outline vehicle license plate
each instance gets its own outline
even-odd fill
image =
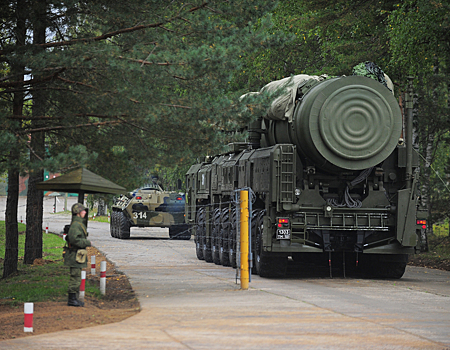
[[[290,229],[277,229],[277,239],[290,239],[291,231]]]

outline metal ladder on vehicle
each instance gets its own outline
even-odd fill
[[[281,162],[279,170],[279,203],[293,203],[294,190],[295,170],[295,149],[293,145],[282,145],[281,148],[281,155],[280,153]]]

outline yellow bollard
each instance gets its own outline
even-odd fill
[[[240,191],[240,248],[241,254],[240,252],[241,274],[240,272],[241,289],[247,290],[249,285],[249,264],[248,257],[249,253],[248,226],[249,214],[248,191]]]

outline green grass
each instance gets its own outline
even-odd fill
[[[25,239],[25,225],[19,223],[19,232],[24,232],[19,234],[19,251],[18,272],[5,279],[0,279],[0,304],[6,304],[15,305],[27,302],[52,301],[59,301],[67,299],[67,289],[69,278],[69,268],[63,265],[62,250],[64,244],[61,237],[53,234],[47,234],[43,233],[43,258],[47,262],[43,265],[27,265],[23,264],[24,247]],[[0,221],[0,277],[3,272],[3,262],[5,251],[5,230],[4,221]],[[86,295],[90,295],[100,298],[101,294],[98,287],[86,280],[86,286],[85,291]]]
[[[91,216],[89,217],[89,221],[102,222],[109,222],[109,220],[108,216],[96,216],[95,219]]]
[[[43,232],[43,258],[46,260],[55,260],[62,259],[62,249],[64,242],[61,237],[51,233],[47,234]],[[18,255],[20,260],[24,258],[25,235],[26,225],[18,223],[19,239],[19,244],[18,242],[19,250]],[[0,259],[4,259],[5,253],[5,225],[4,221],[0,221]]]

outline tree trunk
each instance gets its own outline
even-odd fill
[[[32,133],[30,145],[31,150],[30,154],[31,168],[29,174],[27,197],[26,222],[27,222],[24,262],[26,264],[32,264],[36,258],[42,258],[42,234],[43,212],[43,191],[36,190],[36,183],[44,180],[44,174],[43,170],[39,164],[45,155],[45,132]],[[33,44],[41,44],[45,43],[46,24],[46,0],[37,0],[33,2]],[[46,98],[45,93],[41,86],[35,86],[33,93],[33,105],[32,110],[33,116],[41,116],[46,114]],[[38,128],[42,126],[41,121],[37,120],[33,122],[33,128]],[[41,51],[37,47],[36,51]]]
[[[8,185],[7,202],[5,214],[5,258],[4,262],[3,279],[17,271],[18,261],[18,224],[17,220],[18,208],[19,182],[19,169],[20,151],[18,141],[17,144],[12,146],[9,156]],[[17,22],[15,30],[17,45],[25,45],[26,29],[26,18],[27,12],[25,0],[17,0],[16,14]],[[13,116],[22,116],[23,112],[24,92],[19,90],[14,92],[13,101]],[[11,64],[11,74],[20,77],[16,80],[24,80],[24,67],[20,64]]]
[[[26,220],[26,236],[24,262],[26,264],[32,264],[36,258],[42,258],[42,233],[43,211],[43,191],[41,191],[36,189],[36,183],[44,180],[44,174],[42,169],[35,169],[29,172],[29,175],[27,197]],[[34,133],[30,144],[33,151],[42,155],[44,147],[44,133]],[[37,157],[31,152],[30,157],[32,162],[38,162]],[[33,115],[35,110],[33,105]]]
[[[8,189],[5,220],[5,258],[4,263],[3,278],[5,278],[17,271],[18,261],[18,224],[17,220],[18,206],[19,182],[19,171],[16,169],[12,169],[8,171]],[[11,151],[10,157],[14,157],[15,151]]]

